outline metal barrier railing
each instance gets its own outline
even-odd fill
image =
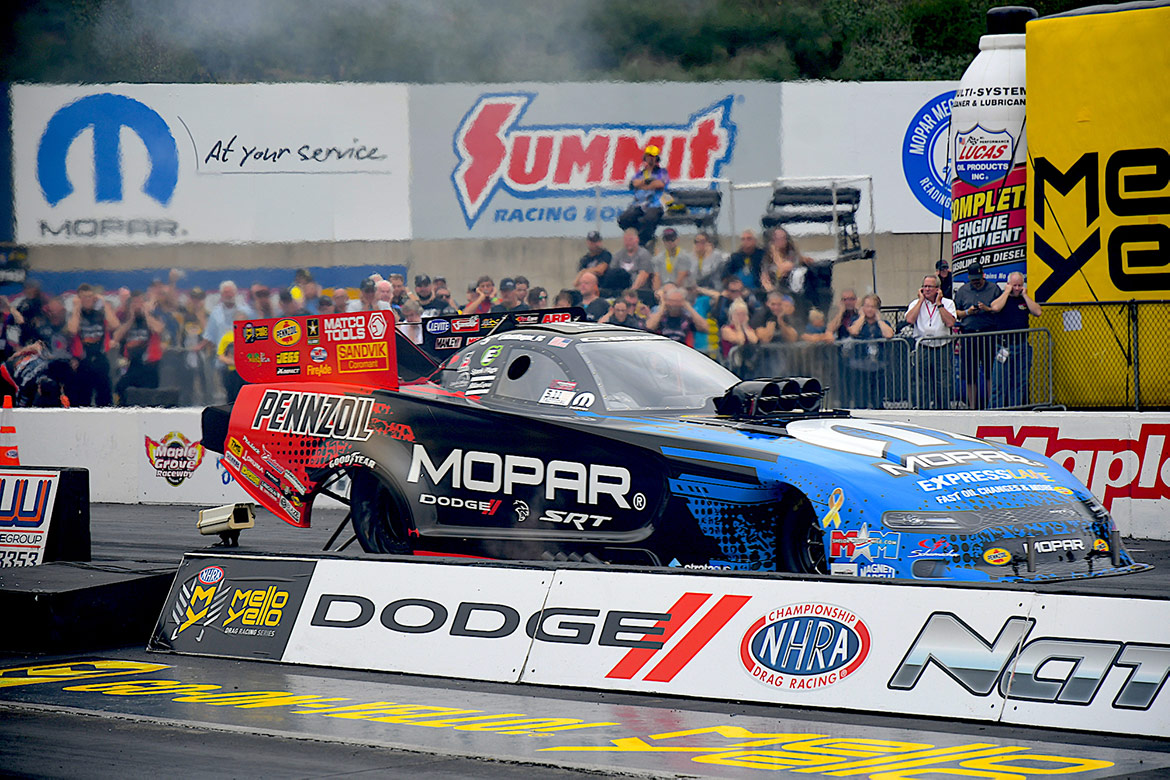
[[[826,403],[840,408],[934,409],[1021,409],[1053,404],[1052,335],[1045,327],[1024,330],[952,335],[920,340],[897,337],[890,339],[805,343],[776,343],[732,348],[725,364],[743,379],[782,376],[817,376],[827,388]]]

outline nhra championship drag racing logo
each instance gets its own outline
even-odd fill
[[[640,167],[644,148],[652,143],[662,149],[662,161],[672,180],[715,178],[733,154],[737,128],[730,118],[733,95],[692,114],[685,123],[674,125],[571,125],[519,126],[519,122],[537,95],[531,92],[482,95],[460,122],[453,139],[458,164],[451,176],[467,226],[472,227],[500,188],[518,198],[535,198],[562,195],[592,195],[596,186],[605,191],[626,193],[628,180]]]
[[[955,91],[951,90],[940,94],[930,100],[915,113],[908,126],[902,144],[902,164],[905,181],[917,200],[935,216],[949,220],[951,207],[951,187],[948,166],[948,152],[951,104]]]
[[[830,686],[855,673],[865,661],[870,649],[871,639],[868,627],[857,615],[843,608],[829,604],[808,602],[788,605],[770,611],[750,626],[741,640],[740,657],[745,670],[760,682],[784,690],[805,690]]]
[[[157,442],[145,436],[145,445],[147,457],[157,476],[163,478],[171,485],[177,487],[192,476],[203,460],[205,450],[201,442],[192,442],[180,432],[169,432]]]

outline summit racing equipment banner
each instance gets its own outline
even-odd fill
[[[1158,300],[1170,297],[1170,152],[1166,151],[1170,127],[1170,97],[1164,76],[1170,69],[1170,7],[1164,6],[1113,11],[1121,6],[1100,6],[1110,12],[1046,17],[1027,23],[1028,134],[1032,164],[1028,168],[1029,287],[1038,302]]]
[[[280,661],[478,679],[983,720],[1091,730],[1106,721],[1116,733],[1170,736],[1170,700],[1163,691],[1170,672],[1170,602],[1161,599],[1115,598],[915,584],[641,573],[454,563],[334,560],[284,561],[314,568]],[[252,654],[237,649],[255,640],[227,637],[228,596],[218,583],[230,582],[239,559],[227,556],[221,563],[203,558],[182,570],[151,647],[221,655]],[[250,619],[276,621],[283,632],[297,599],[276,570],[247,585],[250,595],[235,599],[234,608],[255,607]],[[278,619],[263,611],[272,585],[288,593]],[[196,625],[224,634],[223,644],[202,645]],[[190,631],[193,640],[182,648],[165,644]],[[281,641],[274,633],[262,647],[273,654]]]
[[[780,152],[775,132],[780,120],[779,89],[763,82],[720,82],[707,84],[533,84],[428,86],[412,88],[413,199],[432,206],[414,215],[414,237],[426,239],[460,237],[559,237],[584,234],[600,224],[603,234],[618,235],[615,219],[632,201],[627,181],[640,165],[643,150],[649,143],[659,146],[672,183],[721,177],[750,182],[780,170]],[[768,199],[760,197],[760,213]]]
[[[14,85],[12,133],[17,237],[23,244],[175,244],[182,243],[401,240],[410,238],[408,87],[390,84],[116,84],[110,85]]]

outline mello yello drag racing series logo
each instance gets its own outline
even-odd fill
[[[693,114],[682,124],[547,125],[521,126],[520,121],[537,96],[534,92],[482,95],[456,128],[454,142],[459,161],[451,176],[468,228],[478,221],[498,189],[520,198],[594,194],[594,188],[626,193],[628,179],[638,171],[646,145],[656,145],[662,150],[661,161],[673,181],[715,178],[732,157],[737,129],[731,121],[732,95]]]
[[[201,641],[203,629],[212,628],[226,635],[272,637],[284,618],[290,598],[290,592],[274,584],[255,582],[255,577],[247,578],[246,583],[238,586],[229,583],[227,574],[223,566],[213,565],[204,568],[179,588],[169,616],[174,627],[170,634],[171,641],[192,627],[198,627]]]
[[[205,450],[201,442],[192,442],[180,432],[169,432],[157,442],[145,436],[145,445],[147,457],[157,476],[163,478],[171,485],[177,487],[193,475],[203,459]]]

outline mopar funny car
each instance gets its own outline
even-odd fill
[[[578,560],[633,565],[976,581],[1062,579],[1142,571],[1122,546],[1109,513],[1066,470],[1035,452],[917,426],[856,418],[845,412],[820,410],[820,383],[806,379],[744,382],[694,350],[649,333],[530,314],[518,325],[512,315],[483,323],[460,317],[427,321],[425,346],[448,349],[434,361],[393,326],[388,311],[237,323],[237,365],[249,382],[233,406],[205,410],[203,445],[224,453],[225,464],[252,498],[294,526],[308,527],[313,499],[346,474],[353,529],[366,552],[432,554],[527,560]]]

